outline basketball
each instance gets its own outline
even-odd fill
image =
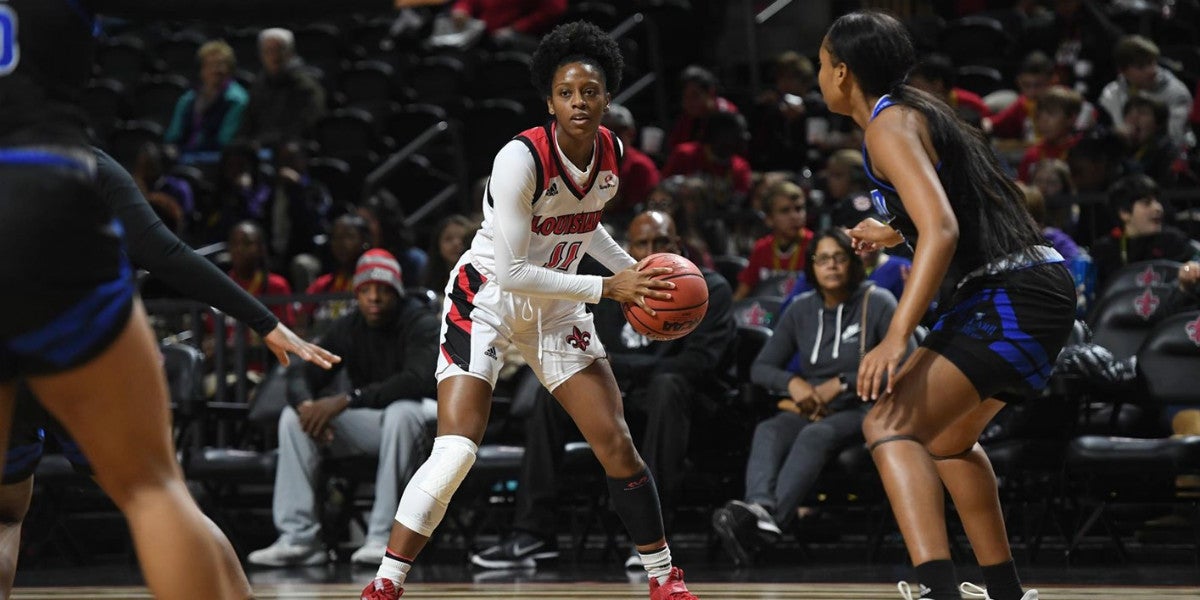
[[[644,268],[670,267],[674,270],[655,279],[673,282],[677,288],[667,291],[674,297],[670,300],[645,299],[646,306],[655,311],[655,315],[651,316],[635,303],[624,303],[623,310],[626,318],[634,330],[652,340],[665,341],[677,339],[693,331],[705,316],[708,304],[708,290],[704,277],[694,263],[684,257],[670,253],[660,253],[649,256]]]

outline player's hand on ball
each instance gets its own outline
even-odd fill
[[[604,279],[604,285],[602,296],[615,300],[620,303],[631,303],[640,307],[651,315],[655,315],[654,311],[645,305],[645,297],[663,300],[672,300],[671,294],[665,290],[675,289],[675,284],[668,281],[662,281],[653,279],[660,275],[671,273],[673,269],[666,267],[659,267],[643,269],[645,260],[635,265]]]

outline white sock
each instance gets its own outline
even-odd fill
[[[660,585],[665,583],[670,573],[672,566],[671,556],[669,546],[665,546],[661,549],[650,553],[639,552],[644,568],[650,577],[656,579]]]
[[[376,578],[386,578],[392,580],[398,588],[402,587],[408,574],[412,567],[412,563],[394,554],[389,549],[381,561],[381,565],[377,572]]]

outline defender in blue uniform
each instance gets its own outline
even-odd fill
[[[864,422],[864,431],[921,585],[916,589],[901,581],[900,593],[907,598],[960,599],[960,591],[951,559],[944,517],[943,484],[950,492],[984,574],[988,596],[994,600],[1037,600],[1036,590],[1023,591],[1012,560],[991,465],[977,441],[982,430],[1006,402],[1017,401],[1044,389],[1055,358],[1072,328],[1075,302],[1074,285],[1061,257],[1044,240],[1022,204],[1020,191],[1000,168],[981,132],[960,120],[945,103],[903,83],[916,55],[902,23],[883,13],[859,12],[840,17],[830,28],[820,50],[820,87],[831,111],[850,116],[865,130],[865,168],[878,187],[871,196],[887,223],[868,218],[850,231],[860,252],[907,242],[915,249],[911,273],[885,339],[860,361],[858,389],[865,399],[879,400]],[[939,321],[917,350],[902,366],[905,342],[940,289]]]

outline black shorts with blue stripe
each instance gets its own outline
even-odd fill
[[[921,345],[943,356],[961,370],[972,383],[982,399],[995,398],[1007,402],[1016,402],[1032,397],[1045,388],[1057,357],[1073,328],[1075,309],[1075,284],[1067,268],[1060,261],[970,279],[956,291],[941,313],[938,320]]]
[[[87,362],[110,345],[130,317],[134,291],[131,266],[122,249],[121,228],[97,192],[91,167],[84,159],[38,150],[0,148],[0,291],[0,382],[63,371]]]

